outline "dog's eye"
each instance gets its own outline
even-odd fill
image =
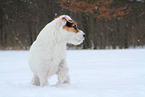
[[[76,29],[77,29],[76,25],[74,25],[73,28]]]

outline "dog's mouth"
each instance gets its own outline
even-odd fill
[[[76,44],[74,45],[79,45],[83,42],[85,38],[81,39],[76,39]]]

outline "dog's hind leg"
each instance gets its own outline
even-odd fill
[[[40,86],[40,81],[38,76],[34,74],[31,82],[32,82],[33,85]]]

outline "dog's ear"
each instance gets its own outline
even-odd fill
[[[68,17],[64,17],[62,18],[64,22],[65,20],[65,25],[68,27],[72,27],[73,23],[74,24],[73,20],[66,18]]]
[[[66,17],[63,17],[62,19],[67,22],[72,23],[74,22]]]
[[[65,15],[61,15],[63,16],[59,16],[58,18],[55,18],[59,20],[58,24],[60,25],[58,26],[63,26],[67,24],[67,23],[71,23],[70,24],[74,22],[72,20],[69,16]]]
[[[61,21],[62,26],[66,25],[66,23],[70,22],[71,23],[71,21],[69,21],[69,19],[65,16],[64,16],[60,19],[62,19],[62,23]]]

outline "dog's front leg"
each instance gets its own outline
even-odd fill
[[[59,66],[58,75],[58,84],[67,83],[69,83],[70,82],[70,78],[68,72],[68,67],[67,67],[65,59],[64,59]]]

